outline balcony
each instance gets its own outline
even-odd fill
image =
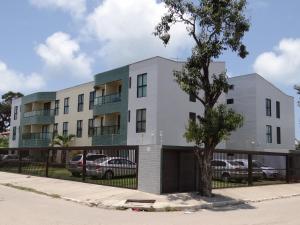
[[[120,112],[122,108],[121,99],[121,93],[115,93],[107,95],[97,97],[95,98],[94,107],[94,115],[98,115],[111,113],[116,112]]]
[[[34,111],[24,112],[23,117],[22,123],[23,125],[38,124],[49,124],[54,123],[54,110],[36,110],[38,111]]]
[[[102,96],[97,97],[96,96],[94,105],[96,106],[100,105],[99,106],[106,104],[118,102],[122,101],[121,100],[121,94],[119,93],[113,93],[113,94]]]
[[[109,126],[95,127],[94,130],[94,134],[92,138],[92,145],[119,145],[126,144],[126,139],[125,141],[122,134],[120,134],[120,127],[116,125],[112,125],[114,126]]]
[[[48,147],[52,140],[52,133],[26,133],[22,134],[22,141],[21,143],[22,147]]]

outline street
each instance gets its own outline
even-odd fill
[[[119,224],[126,225],[148,225],[152,224],[159,225],[177,225],[181,224],[191,225],[195,224],[216,225],[272,225],[276,224],[295,225],[300,225],[299,213],[300,203],[300,197],[296,197],[285,199],[268,201],[264,202],[215,210],[202,210],[194,213],[186,212],[135,212],[130,210],[126,211],[109,210],[94,208],[63,200],[49,197],[8,187],[0,186],[0,210],[1,214],[0,221],[0,225],[96,225],[115,225]]]

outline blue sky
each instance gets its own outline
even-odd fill
[[[176,26],[173,31],[173,36],[170,45],[166,48],[152,34],[154,25],[158,22],[165,9],[162,4],[154,0],[55,0],[2,0],[0,10],[0,25],[1,29],[0,42],[0,95],[8,90],[21,91],[26,94],[42,90],[54,90],[93,80],[93,74],[145,58],[157,55],[173,58],[185,59],[189,55],[192,44],[186,34],[183,26]],[[300,16],[298,12],[300,8],[300,1],[296,0],[283,1],[279,0],[249,0],[247,12],[251,22],[251,30],[246,35],[244,39],[250,53],[246,59],[241,59],[232,53],[226,53],[219,59],[226,61],[228,73],[232,76],[257,72],[288,94],[297,97],[292,87],[294,83],[300,83]],[[296,136],[300,138],[299,120],[300,116],[299,109],[296,109]]]

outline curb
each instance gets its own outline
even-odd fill
[[[255,200],[238,200],[240,199],[224,201],[208,203],[204,203],[195,205],[173,205],[165,204],[162,202],[157,202],[152,205],[126,205],[126,200],[121,200],[117,202],[110,204],[99,202],[84,200],[80,200],[68,197],[58,195],[51,193],[42,192],[34,189],[30,190],[23,190],[25,191],[30,191],[39,194],[57,198],[83,205],[91,207],[95,207],[104,209],[117,210],[128,210],[130,209],[134,211],[157,212],[185,211],[197,211],[203,209],[214,209],[223,207],[240,205],[250,203],[257,203],[274,200],[291,198],[300,196],[300,194],[296,194],[286,195],[268,198],[264,198]],[[16,188],[20,187],[25,189],[26,187],[10,185],[4,184],[0,185],[8,186],[12,188]],[[155,204],[160,204],[164,206],[155,206]]]

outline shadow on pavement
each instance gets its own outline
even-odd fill
[[[212,198],[200,196],[198,193],[175,193],[173,194],[168,194],[166,195],[167,199],[171,202],[179,202],[183,205],[191,205],[191,204],[195,205],[195,203],[199,202],[199,205],[212,205],[212,207],[203,207],[208,210],[217,211],[226,211],[244,209],[254,209],[256,208],[247,203],[244,203],[238,199],[230,198],[232,197],[216,194],[214,194]]]

